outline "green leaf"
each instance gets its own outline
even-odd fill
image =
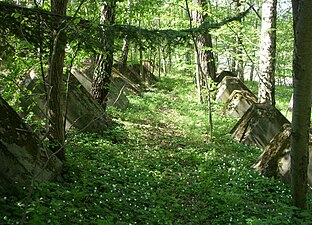
[[[75,25],[79,24],[81,20],[80,18],[77,18],[73,21]]]
[[[20,13],[12,13],[12,17],[14,17],[16,19],[22,16],[21,15]]]

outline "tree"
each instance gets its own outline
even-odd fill
[[[261,33],[260,56],[260,70],[259,79],[258,98],[259,103],[266,103],[270,104],[275,105],[275,77],[274,79],[275,71],[275,66],[276,44],[276,28],[277,0],[264,0],[262,4],[262,18]]]
[[[53,30],[52,39],[52,45],[50,51],[50,58],[48,76],[49,91],[48,104],[48,112],[50,121],[51,129],[51,135],[54,141],[53,150],[57,152],[57,157],[64,161],[65,159],[65,148],[64,150],[65,134],[64,121],[63,98],[62,96],[64,84],[63,79],[63,72],[65,53],[66,39],[66,35],[64,31],[65,27],[65,22],[64,24],[60,18],[60,25],[57,29]],[[66,15],[66,11],[68,0],[51,0],[51,11],[56,14]]]
[[[126,66],[128,58],[129,49],[130,45],[129,40],[127,40],[127,36],[126,36],[123,41],[123,47],[122,45],[121,55],[118,63],[121,68],[124,68]],[[126,24],[129,25],[130,25],[130,18],[129,16],[131,8],[131,4],[130,0],[127,0],[127,17]]]
[[[293,71],[294,95],[292,119],[291,153],[291,176],[293,200],[295,206],[302,208],[306,208],[307,182],[307,173],[309,142],[309,134],[312,96],[312,41],[312,15],[310,11],[312,5],[312,1],[306,0],[292,0],[293,9],[294,43],[294,56]]]
[[[94,71],[92,83],[92,87],[91,91],[94,98],[98,103],[102,105],[105,110],[107,102],[106,103],[109,90],[111,73],[113,64],[114,42],[114,37],[107,37],[103,42],[103,52],[97,55],[96,62],[96,67]],[[101,13],[100,24],[112,25],[115,21],[115,14],[116,0],[109,1],[104,1],[101,9]]]
[[[202,34],[197,34],[195,37],[195,45],[197,46],[195,51],[196,77],[196,81],[198,93],[198,99],[202,102],[202,94],[201,92],[202,86],[205,86],[205,82],[207,82],[209,76],[212,80],[216,80],[216,70],[212,48],[212,38],[210,32],[206,32]],[[205,20],[207,16],[205,12],[205,4],[207,4],[206,0],[194,0],[194,3],[197,4],[198,8],[197,10],[193,10],[192,15],[192,19],[194,23],[198,24],[202,24]]]
[[[238,77],[243,81],[244,81],[244,62],[242,57],[243,53],[242,32],[242,20],[241,18],[238,22],[236,36],[236,49],[234,49],[235,53],[236,60],[233,60],[234,64],[233,72],[234,71],[236,71]],[[241,9],[241,4],[240,0],[238,0],[234,2],[234,10],[237,14],[240,13]]]

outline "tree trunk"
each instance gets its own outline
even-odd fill
[[[161,58],[162,62],[162,70],[165,76],[167,75],[167,71],[166,60],[166,54],[165,49],[166,51],[165,47],[162,47],[161,51],[162,55],[161,53],[162,59]]]
[[[196,75],[196,80],[198,92],[199,93],[201,94],[201,87],[199,86],[205,86],[205,81],[207,81],[209,77],[213,80],[217,79],[216,78],[216,70],[214,58],[212,50],[212,38],[209,32],[207,32],[203,34],[197,34],[195,38],[196,44],[199,51],[199,53],[195,52]],[[192,19],[194,23],[198,24],[202,24],[205,20],[206,14],[202,13],[198,10],[194,10],[192,13]],[[199,7],[203,7],[206,3],[207,4],[205,0],[194,0],[194,4],[198,4]],[[198,96],[199,99],[202,99],[202,96]],[[209,49],[204,49],[204,48],[208,48]]]
[[[197,91],[197,98],[198,102],[203,102],[202,89],[202,79],[200,66],[198,62],[199,60],[198,54],[196,53],[195,52],[194,57],[196,65],[195,76]]]
[[[237,42],[238,46],[237,57],[238,57],[237,61],[237,65],[236,72],[237,70],[237,75],[243,82],[244,80],[244,62],[242,56],[243,53],[242,46],[243,45],[241,36],[238,33]]]
[[[107,103],[107,98],[110,86],[110,80],[113,63],[114,43],[114,37],[107,37],[103,42],[103,52],[97,56],[96,63],[96,67],[94,71],[92,85],[92,95],[96,101],[106,109]],[[101,10],[101,18],[100,20],[101,24],[105,24],[110,25],[115,22],[115,12],[116,1],[108,1],[110,2],[105,2]],[[102,32],[105,33],[105,31]]]
[[[312,43],[312,15],[310,11],[312,5],[312,1],[306,1],[292,0],[294,24],[294,62],[293,66],[294,76],[293,75],[294,91],[292,122],[291,151],[291,174],[293,201],[295,206],[302,208],[307,208],[307,176],[308,154],[309,133],[312,97]]]
[[[260,57],[260,69],[259,82],[258,95],[259,103],[265,103],[275,105],[275,81],[274,74],[275,76],[275,71],[276,39],[276,10],[277,0],[264,0],[262,6],[262,23],[261,34]]]
[[[237,47],[235,49],[235,60],[233,60],[234,62],[234,70],[239,78],[243,81],[244,81],[244,62],[242,56],[243,52],[242,31],[242,20],[241,18],[237,21],[238,23],[237,27],[238,25],[236,36],[236,43]],[[241,11],[240,5],[241,6],[240,0],[236,0],[234,6],[234,10],[238,15]]]
[[[251,64],[249,76],[249,80],[252,81],[253,81],[254,75],[255,66],[254,62],[251,62]]]
[[[121,68],[123,68],[125,67],[127,63],[129,50],[130,44],[129,39],[128,41],[127,35],[126,35],[123,40],[123,44],[121,52],[121,55],[118,63]],[[129,0],[127,0],[127,25],[129,25],[131,24],[130,19],[131,1]]]
[[[50,60],[48,78],[49,84],[50,86],[49,91],[50,93],[48,105],[49,109],[48,113],[50,118],[51,130],[51,135],[55,144],[52,150],[57,152],[57,156],[63,161],[65,160],[65,151],[64,146],[65,138],[64,117],[63,102],[63,98],[62,96],[64,84],[63,83],[63,71],[65,54],[66,40],[66,34],[62,30],[64,26],[60,26],[58,29],[53,31],[52,38],[52,45],[50,53]],[[53,0],[51,2],[51,11],[57,14],[66,15],[67,0],[63,1]],[[60,20],[60,25],[62,22]]]
[[[143,58],[143,51],[141,42],[140,40],[139,53],[139,65],[140,63],[139,71],[140,77],[143,82],[146,82],[147,81],[146,77],[146,73],[144,73]]]
[[[161,49],[159,45],[158,48],[158,76],[160,80],[162,68],[161,67]]]
[[[119,61],[119,66],[122,68],[124,68],[127,64],[129,49],[129,44],[130,46],[129,39],[128,41],[126,36],[123,41],[122,53],[121,54]]]

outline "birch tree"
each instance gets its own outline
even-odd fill
[[[261,33],[260,56],[260,61],[259,70],[260,68],[258,95],[259,103],[266,103],[270,104],[275,105],[275,66],[276,44],[276,26],[277,0],[264,0],[262,4],[262,16]]]

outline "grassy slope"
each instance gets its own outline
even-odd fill
[[[116,123],[111,130],[101,137],[93,134],[84,134],[72,135],[68,147],[67,171],[62,179],[54,183],[36,185],[28,212],[28,224],[198,224],[290,224],[295,210],[290,205],[290,190],[279,182],[261,176],[249,169],[260,154],[261,150],[241,145],[232,140],[228,133],[237,120],[221,117],[219,105],[214,104],[214,140],[208,138],[207,114],[204,107],[196,103],[191,79],[167,77],[140,97],[130,97],[131,106],[124,113],[114,109],[109,109]],[[0,202],[3,206],[0,212],[0,222],[9,223],[19,220],[22,213],[25,193],[15,196],[1,196]],[[310,211],[300,212],[301,218],[291,222],[295,224],[309,224]]]

